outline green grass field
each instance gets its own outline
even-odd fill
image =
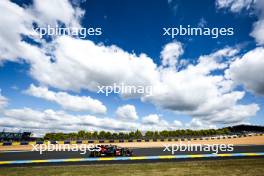
[[[264,176],[264,161],[263,157],[258,159],[246,159],[218,160],[196,161],[171,162],[153,163],[149,163],[145,164],[141,163],[137,164],[125,164],[95,165],[67,166],[45,166],[23,167],[0,167],[0,176],[67,176],[121,176],[119,175],[128,176],[166,176],[197,175],[236,176]]]

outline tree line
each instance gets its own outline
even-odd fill
[[[46,133],[44,137],[45,140],[57,140],[55,141],[62,140],[101,140],[105,139],[109,140],[136,139],[163,139],[167,138],[188,137],[195,137],[204,136],[223,135],[230,134],[230,130],[227,128],[221,128],[223,129],[218,129],[196,130],[188,130],[190,129],[182,130],[178,130],[170,131],[166,130],[160,131],[147,131],[144,133],[138,130],[129,132],[119,132],[99,131],[91,132],[82,130],[75,133]]]

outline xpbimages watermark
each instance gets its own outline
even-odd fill
[[[100,151],[100,145],[98,144],[52,144],[49,142],[46,144],[31,144],[32,148],[32,151],[36,151],[40,153],[41,154],[43,154],[43,152],[49,151],[69,151],[80,152],[80,154],[86,154],[88,150],[89,152],[96,151]]]
[[[117,94],[140,94],[151,95],[153,91],[153,87],[151,86],[140,86],[125,85],[124,83],[118,84],[114,83],[113,86],[98,86],[98,90],[97,93],[101,93],[106,95],[107,96],[112,93]]]
[[[191,27],[191,25],[187,25],[187,26],[180,25],[179,27],[173,27],[163,28],[163,36],[168,36],[172,38],[173,39],[177,36],[187,36],[185,35],[192,36],[209,36],[212,38],[217,38],[220,36],[233,36],[234,34],[234,28],[229,28],[221,27],[223,28],[214,27],[216,28],[200,27]]]
[[[58,36],[67,35],[81,38],[82,39],[86,38],[87,36],[96,35],[102,35],[102,28],[95,28],[91,27],[89,28],[79,27],[81,28],[73,27],[61,27],[57,25],[55,27],[48,25],[45,27],[41,27],[33,28],[34,31],[38,34],[40,38],[43,38],[45,36]]]
[[[173,156],[176,152],[210,152],[213,154],[217,154],[220,152],[232,152],[234,149],[234,145],[232,144],[195,144],[191,144],[188,140],[187,144],[182,142],[173,144],[163,144],[164,150],[162,151],[166,152],[170,152]]]

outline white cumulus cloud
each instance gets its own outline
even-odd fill
[[[264,48],[260,47],[250,51],[244,55],[240,58],[236,59],[235,61],[231,63],[230,68],[230,69],[226,71],[226,73],[231,79],[235,81],[236,84],[242,84],[248,90],[256,94],[263,95],[264,95],[264,81],[262,71],[263,73],[264,65]]]
[[[160,117],[156,114],[150,114],[150,115],[143,117],[142,122],[145,124],[159,124],[160,122]]]
[[[137,120],[138,118],[138,117],[135,106],[131,105],[127,104],[129,105],[124,105],[117,108],[116,113],[117,118],[121,120],[129,120],[127,121],[133,120]]]
[[[231,8],[229,9],[233,12],[238,12],[242,10],[243,9],[250,9],[252,5],[252,4],[256,2],[256,0],[216,0],[216,4],[217,8]]]
[[[183,50],[182,45],[180,42],[175,41],[170,43],[169,43],[165,45],[161,53],[162,65],[165,66],[175,67],[178,61],[179,56],[183,54]]]
[[[50,101],[56,102],[57,103],[65,109],[67,110],[76,111],[88,111],[94,113],[106,113],[107,109],[103,104],[103,103],[98,100],[92,98],[88,96],[77,96],[71,95],[65,92],[55,92],[51,91],[46,87],[36,87],[35,85],[31,84],[30,86],[25,92],[30,95]]]
[[[250,35],[256,39],[257,44],[262,45],[264,44],[264,35],[263,37],[264,29],[264,1],[262,0],[216,0],[216,7],[220,9],[228,9],[232,12],[234,13],[238,13],[242,11],[243,10],[245,10],[251,13],[253,12],[258,18],[258,22],[257,20],[253,25],[253,29]]]
[[[78,27],[80,27],[79,21],[82,16],[84,15],[84,11],[77,7],[75,9],[72,5],[69,0],[55,0],[57,1],[49,0],[44,0],[46,1],[40,0],[34,0],[33,3],[32,7],[28,9],[28,12],[32,14],[33,16],[37,16],[37,21],[39,25],[44,26],[47,24],[54,26],[58,23],[56,22],[59,21],[63,23],[67,26]]]
[[[179,71],[170,69],[164,69],[160,71],[160,82],[154,86],[153,94],[143,97],[143,101],[151,102],[157,106],[162,108],[189,115],[201,121],[207,121],[211,123],[224,124],[246,121],[248,117],[254,116],[259,109],[258,105],[255,104],[241,105],[237,102],[243,98],[245,93],[242,91],[233,91],[232,88],[233,81],[225,77],[225,75],[212,75],[211,72],[217,70],[224,70],[228,68],[228,63],[222,62],[222,59],[227,57],[231,58],[237,54],[238,50],[234,48],[224,48],[226,49],[219,50],[211,54],[202,56],[198,59],[198,63],[195,65],[189,64],[187,68]],[[242,108],[249,113],[241,113]],[[227,112],[232,112],[232,118],[230,118],[231,114]],[[154,116],[153,119],[157,119],[157,116]]]

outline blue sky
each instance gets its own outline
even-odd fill
[[[38,134],[42,134],[48,131],[74,131],[82,129],[89,130],[134,130],[138,128],[144,130],[154,130],[188,128],[213,128],[243,123],[264,125],[263,114],[263,91],[264,85],[258,72],[263,66],[263,40],[257,31],[263,31],[263,26],[257,24],[262,23],[263,15],[263,8],[259,1],[243,1],[239,2],[220,0],[188,1],[172,0],[143,1],[99,0],[74,1],[60,0],[56,5],[46,1],[35,0],[31,1],[14,0],[0,3],[0,7],[4,10],[5,16],[10,16],[10,20],[4,17],[0,18],[1,23],[14,28],[8,29],[3,24],[0,30],[0,86],[1,90],[0,103],[0,129],[16,130],[20,129],[31,130]],[[49,25],[62,24],[67,27],[102,28],[102,35],[94,36],[88,36],[84,39],[74,37],[56,36],[47,42],[35,35],[31,36],[33,22],[42,27]],[[107,85],[115,82],[120,83],[159,86],[164,92],[156,92],[150,97],[143,95],[127,98],[117,94],[105,95],[96,93],[95,85]],[[173,39],[163,35],[163,28],[186,26],[199,27],[203,21],[203,28],[233,28],[234,35],[215,38],[208,36],[177,36]],[[42,129],[41,122],[53,123],[47,119],[56,119],[54,124],[63,126],[57,129],[50,125]],[[162,65],[165,57],[176,62],[176,65]],[[54,54],[55,64],[42,61]],[[118,47],[118,55],[111,53],[112,45]],[[31,38],[31,42],[22,40],[22,35]],[[208,69],[209,73],[200,73],[201,68]],[[81,122],[77,124],[70,124],[76,118]],[[186,63],[180,70],[176,69],[181,63]],[[222,91],[219,85],[224,85],[227,90]],[[33,123],[29,125],[20,123],[21,121]],[[115,57],[120,57],[120,62],[114,61]],[[197,68],[193,73],[189,66]],[[35,45],[32,41],[39,42],[41,46]],[[218,66],[210,67],[211,61]],[[204,65],[200,56],[205,56]],[[85,77],[78,80],[78,74]],[[217,74],[223,80],[217,81]],[[225,68],[220,68],[222,64],[226,64]],[[30,117],[31,112],[37,117]],[[223,54],[215,54],[220,50]],[[87,123],[82,123],[83,117]],[[147,57],[141,58],[142,53]],[[87,45],[90,41],[94,45]],[[100,48],[106,49],[104,53]],[[250,64],[252,69],[246,67]],[[67,123],[62,123],[66,118]],[[222,105],[227,103],[226,107]]]

